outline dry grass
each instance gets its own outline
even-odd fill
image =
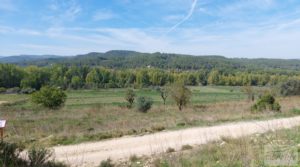
[[[209,167],[213,166],[232,167],[243,167],[268,166],[265,160],[266,158],[265,153],[266,145],[274,146],[274,151],[277,151],[276,147],[281,144],[290,146],[291,149],[295,151],[298,149],[298,166],[300,163],[300,132],[300,127],[298,127],[288,130],[282,130],[270,133],[264,134],[254,135],[243,137],[238,139],[224,138],[220,141],[216,142],[212,142],[208,144],[194,147],[190,150],[187,150],[175,152],[169,152],[158,155],[151,157],[143,157],[143,159],[140,159],[140,166],[159,167]],[[130,162],[121,162],[116,166],[124,166],[124,164],[131,166]],[[281,152],[283,154],[287,153]]]
[[[184,128],[194,126],[203,126],[214,125],[226,122],[257,119],[268,119],[278,117],[283,117],[296,115],[291,110],[296,108],[300,108],[299,97],[280,98],[280,103],[282,106],[282,113],[269,112],[265,112],[253,114],[250,110],[251,103],[245,101],[233,102],[225,102],[203,105],[191,105],[180,112],[177,107],[169,105],[165,106],[161,105],[157,105],[152,108],[149,113],[141,113],[134,110],[116,106],[112,106],[100,105],[95,107],[83,109],[70,109],[66,108],[61,110],[55,111],[40,109],[15,109],[10,106],[1,107],[1,118],[8,120],[5,138],[5,140],[24,143],[28,145],[35,144],[43,144],[47,146],[61,144],[73,144],[88,141],[95,141],[110,138],[120,137],[126,135],[133,135],[150,133],[167,129],[173,129]]]

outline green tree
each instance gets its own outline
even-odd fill
[[[83,82],[79,76],[73,76],[71,80],[71,87],[74,89],[78,89],[82,87],[83,83]]]
[[[169,95],[169,88],[166,86],[158,88],[158,90],[165,106],[167,98]]]
[[[128,89],[125,96],[125,99],[128,103],[127,107],[130,108],[132,108],[136,95],[132,89]]]
[[[279,85],[279,93],[284,96],[291,96],[300,95],[300,80],[296,80],[292,79],[294,80],[289,80]]]
[[[40,68],[36,66],[30,66],[25,69],[26,73],[24,78],[22,79],[21,83],[21,87],[24,88],[33,88],[37,90],[39,90],[42,86],[48,84],[50,80],[50,75],[49,71],[46,70],[42,68]]]
[[[246,86],[244,86],[242,90],[243,90],[243,93],[244,91],[247,95],[249,101],[254,101],[255,99],[255,93],[252,87],[253,86],[248,85]]]
[[[14,65],[8,64],[0,64],[0,87],[11,88],[16,87],[20,87],[21,80],[22,80],[25,74],[23,70],[20,68]]]
[[[45,86],[41,88],[40,91],[33,93],[32,98],[32,102],[36,104],[38,104],[50,109],[57,109],[61,107],[65,103],[67,96],[65,93],[65,92],[58,88],[46,86]]]
[[[218,85],[220,80],[221,75],[219,71],[215,70],[214,70],[210,72],[208,78],[208,83],[211,85]]]
[[[171,88],[171,96],[175,102],[179,109],[181,111],[183,107],[187,105],[190,101],[192,93],[191,92],[183,83],[175,83]]]
[[[145,87],[150,85],[150,78],[148,74],[147,70],[142,70],[138,72],[136,78],[137,84],[141,87]]]
[[[86,79],[86,84],[87,84],[92,87],[98,87],[102,79],[100,73],[101,72],[97,69],[95,68],[93,69],[87,74]]]

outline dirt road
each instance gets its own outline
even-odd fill
[[[9,103],[7,101],[0,101],[0,105],[2,104]]]
[[[74,166],[95,166],[99,165],[101,161],[110,157],[112,160],[127,159],[132,155],[151,155],[157,153],[165,152],[166,149],[170,147],[180,151],[182,145],[195,145],[204,144],[210,141],[218,140],[222,137],[231,137],[235,138],[247,135],[269,131],[300,126],[300,116],[297,117],[277,119],[265,121],[254,121],[233,123],[210,127],[202,127],[192,128],[175,131],[169,131],[146,135],[142,136],[126,137],[104,141],[74,145],[54,147],[55,156],[57,160],[65,162]]]

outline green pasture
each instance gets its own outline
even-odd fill
[[[124,98],[126,93],[126,89],[101,89],[99,90],[87,90],[67,91],[68,97],[66,104],[67,107],[80,107],[97,105],[101,104],[106,105],[125,105],[126,102]],[[241,92],[239,88],[227,87],[190,87],[192,94],[192,104],[202,104],[219,102],[226,101],[231,101],[244,99],[245,97],[244,93]],[[160,96],[160,93],[155,90],[151,89],[136,89],[135,91],[137,96],[144,96],[152,98],[155,104],[163,104],[162,100]],[[173,100],[169,97],[166,104],[173,104]]]
[[[125,105],[126,103],[125,99],[124,99],[127,89],[99,89],[95,90],[67,90],[67,97],[66,108],[77,108],[94,107],[98,105],[110,105],[114,106]],[[219,102],[226,101],[232,101],[245,99],[245,94],[241,92],[239,87],[228,87],[218,86],[214,87],[212,86],[204,87],[196,86],[194,87],[189,87],[192,92],[192,104],[202,104]],[[152,98],[155,104],[161,104],[163,103],[159,92],[153,89],[146,88],[144,89],[136,89],[134,90],[137,96],[144,96]],[[6,94],[0,94],[0,101],[14,102],[19,101],[30,99],[30,95]],[[173,101],[169,95],[167,100],[167,104],[173,104]],[[30,106],[30,101],[22,105]]]

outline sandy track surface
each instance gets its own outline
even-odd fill
[[[243,136],[248,135],[281,129],[290,128],[297,126],[300,126],[300,115],[299,117],[276,119],[265,121],[258,121],[240,122],[208,127],[199,127],[186,129],[175,131],[169,131],[152,134],[141,136],[126,137],[115,139],[91,143],[86,143],[75,145],[53,147],[56,158],[56,160],[65,162],[73,166],[98,166],[102,160],[109,158],[116,160],[128,159],[132,155],[150,155],[165,152],[167,148],[171,147],[179,151],[183,145],[197,145],[204,144],[208,142],[218,140],[222,137],[230,137],[237,138]]]
[[[0,105],[5,103],[9,103],[6,101],[0,101]]]

